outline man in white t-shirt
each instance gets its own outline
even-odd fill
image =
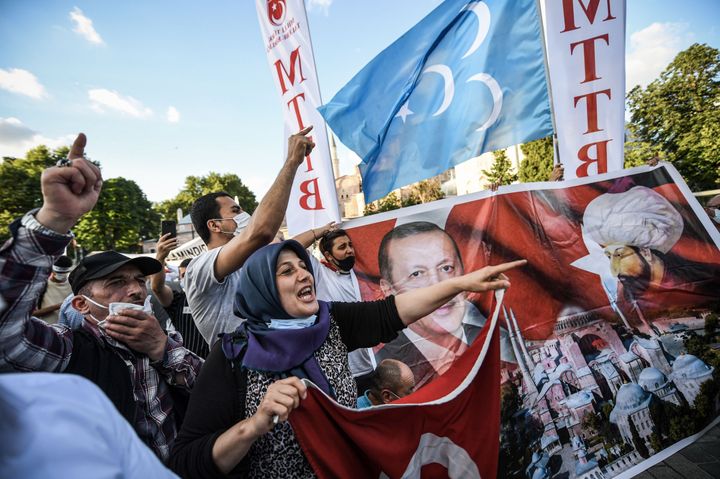
[[[193,205],[191,215],[194,227],[209,249],[192,260],[188,266],[184,280],[184,287],[191,313],[200,332],[211,348],[220,334],[233,331],[243,320],[233,314],[233,307],[240,269],[248,257],[255,251],[273,240],[280,226],[286,210],[296,170],[310,153],[315,145],[307,135],[313,127],[308,127],[289,138],[287,159],[273,184],[252,215],[248,215],[226,192],[210,193],[197,199]]]

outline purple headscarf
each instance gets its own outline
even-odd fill
[[[225,356],[231,360],[237,358],[245,347],[245,352],[241,362],[242,366],[253,370],[276,373],[278,378],[293,376],[309,379],[330,395],[334,396],[331,386],[313,354],[326,340],[330,325],[328,303],[319,302],[319,309],[315,323],[309,327],[301,329],[270,329],[268,325],[272,319],[293,319],[282,307],[276,283],[276,270],[278,258],[282,250],[288,249],[296,253],[300,259],[304,261],[310,273],[314,273],[307,251],[296,240],[287,240],[283,242],[268,245],[258,250],[249,257],[242,268],[234,308],[235,314],[246,319],[236,332],[224,335],[222,339],[222,346]]]

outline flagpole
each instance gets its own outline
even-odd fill
[[[536,7],[539,19],[540,30],[542,42],[546,81],[548,86],[548,94],[551,113],[551,119],[553,127],[553,136],[554,164],[560,164],[562,163],[560,158],[557,134],[557,124],[554,106],[552,86],[549,70],[549,64],[547,50],[547,45],[543,20],[541,0],[536,0]]]
[[[312,40],[312,36],[307,13],[307,9],[303,0],[303,10],[305,23],[307,24],[308,38],[312,51],[313,59],[315,59],[314,50],[314,46]],[[315,78],[318,88],[318,100],[322,105],[322,94],[319,82],[319,76],[317,70],[317,61],[313,61],[313,65],[315,72]],[[342,221],[342,216],[340,213],[341,210],[337,193],[337,188],[336,179],[333,173],[333,186],[335,193],[335,200],[338,206],[338,215],[341,223]],[[323,122],[326,134],[326,140],[329,143],[328,127],[326,122]],[[332,171],[332,158],[331,160],[330,170]],[[338,176],[339,174],[339,163],[338,165]]]

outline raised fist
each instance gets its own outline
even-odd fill
[[[86,213],[92,210],[98,199],[102,186],[102,176],[98,167],[84,158],[84,150],[86,143],[86,136],[81,132],[75,140],[68,156],[69,161],[66,166],[57,166],[46,169],[41,176],[41,186],[43,198],[43,205],[36,216],[37,220],[45,226],[60,233],[67,233],[72,226]]]

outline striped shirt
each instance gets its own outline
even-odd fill
[[[190,311],[186,296],[184,292],[173,289],[173,298],[171,303],[165,309],[175,329],[182,335],[184,346],[195,354],[204,359],[209,355],[209,348],[207,343],[198,330]]]
[[[73,331],[65,325],[49,325],[31,314],[54,261],[63,252],[72,235],[61,235],[42,226],[30,213],[11,225],[12,238],[0,247],[0,293],[8,305],[0,314],[0,372],[27,371],[62,372],[68,365],[73,349]],[[133,387],[138,413],[133,425],[138,434],[163,461],[167,459],[177,433],[173,412],[173,402],[170,392],[170,385],[191,389],[204,361],[183,347],[180,333],[169,332],[165,356],[161,361],[151,361],[146,355],[133,351],[106,335],[103,331],[85,321],[82,326],[97,339],[105,344],[126,363]]]

